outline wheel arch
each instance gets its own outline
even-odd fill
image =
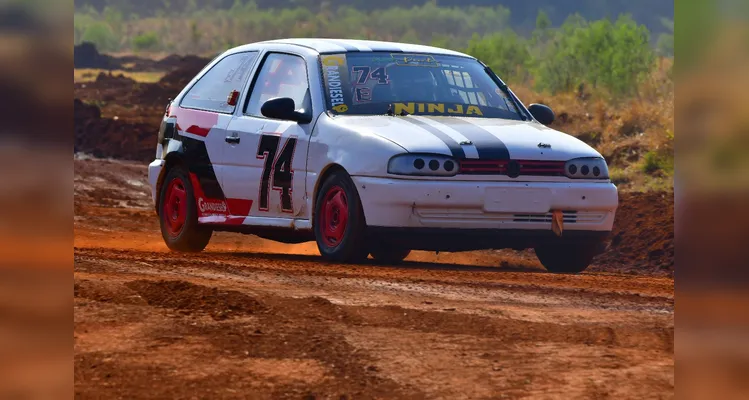
[[[162,187],[165,179],[171,169],[178,166],[186,165],[184,158],[184,154],[180,152],[171,152],[166,155],[164,165],[157,179],[156,186],[156,198],[155,205],[157,214],[158,214]]]
[[[342,165],[335,163],[331,163],[324,168],[319,175],[314,187],[312,201],[310,216],[310,221],[314,221],[314,216],[317,204],[317,199],[319,191],[323,184],[332,174],[336,172],[341,171],[345,173],[350,176],[348,172]],[[354,187],[357,192],[357,195],[361,198],[358,188],[354,183]]]

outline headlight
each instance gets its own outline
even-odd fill
[[[577,158],[566,162],[565,167],[565,175],[570,178],[577,179],[609,179],[609,174],[606,162],[603,158]]]
[[[459,166],[457,161],[450,157],[441,155],[423,154],[404,154],[392,157],[389,161],[388,166],[388,173],[399,175],[443,176],[455,176],[458,172]]]

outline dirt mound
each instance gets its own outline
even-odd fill
[[[154,156],[157,132],[165,107],[202,68],[207,64],[209,60],[194,56],[179,56],[173,55],[158,61],[128,58],[134,69],[146,69],[171,70],[157,83],[151,84],[138,82],[128,77],[106,73],[100,73],[94,82],[74,84],[75,152],[83,152],[99,158],[112,158],[142,161],[150,161]],[[100,68],[108,63],[108,56],[101,56],[93,47],[82,45],[75,49],[83,59],[98,59],[96,66],[90,63],[85,66]],[[76,60],[76,68],[81,67]]]
[[[97,85],[115,87],[128,87],[136,84],[136,81],[121,74],[116,74],[106,73],[100,72],[95,81]]]
[[[163,86],[182,89],[186,85],[205,67],[209,60],[193,56],[180,57],[174,56],[170,56],[161,61],[165,69],[172,69],[172,71],[166,74],[158,83]]]
[[[142,123],[133,123],[117,119],[101,117],[101,110],[95,105],[85,103],[78,99],[74,99],[74,153],[82,152],[100,158],[114,158],[145,161],[153,159],[155,152],[155,148],[158,125],[154,125]]]
[[[121,68],[121,63],[115,58],[106,55],[100,54],[93,43],[85,42],[74,47],[74,67],[77,68],[113,69],[117,69]]]
[[[191,314],[200,313],[209,314],[214,320],[221,320],[243,315],[257,314],[266,310],[265,306],[250,296],[233,290],[226,291],[182,281],[162,281],[137,280],[126,283],[128,288],[138,293],[149,305],[175,309],[184,314]]]
[[[664,270],[673,272],[674,266],[674,208],[673,193],[667,192],[651,192],[647,193],[624,193],[620,195],[620,202],[611,236],[611,243],[606,252],[595,259],[595,263],[615,267],[620,271],[623,266],[635,272],[641,271]]]

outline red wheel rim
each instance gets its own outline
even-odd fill
[[[329,247],[335,247],[340,244],[344,237],[348,220],[348,204],[345,192],[340,186],[333,186],[325,195],[321,209],[320,222],[320,231],[324,244]]]
[[[166,229],[170,236],[175,237],[180,234],[185,224],[187,203],[187,195],[184,183],[180,178],[175,178],[169,182],[165,197],[166,195],[162,212],[162,216]]]

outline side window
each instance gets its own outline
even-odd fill
[[[230,55],[221,60],[205,73],[185,95],[180,105],[184,107],[223,113],[233,113],[235,106],[227,104],[227,99],[231,92],[236,90],[241,92],[250,72],[254,61],[257,56],[257,52],[247,52]]]
[[[304,59],[298,56],[276,53],[272,53],[267,56],[256,78],[244,114],[255,116],[262,116],[260,110],[263,103],[271,98],[282,97],[288,97],[294,100],[296,109],[310,108],[308,75]]]

